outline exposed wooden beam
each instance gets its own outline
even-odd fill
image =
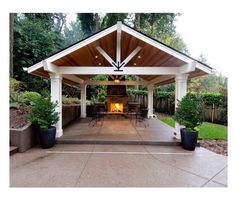
[[[117,22],[117,38],[116,53],[116,63],[117,65],[119,61],[120,64],[121,60],[121,28],[122,24],[121,22]]]
[[[114,80],[115,80],[115,77],[112,75],[109,76]]]
[[[110,64],[111,65],[113,65],[114,62],[112,58],[99,46],[96,47],[96,48],[99,52]]]
[[[167,75],[163,76],[159,76],[149,81],[148,80],[148,85],[156,84],[170,79],[175,77],[173,76],[175,75]]]
[[[136,54],[140,51],[142,47],[138,46],[137,48],[136,46],[136,49],[132,51],[132,53],[121,63],[124,63],[122,67],[124,67]]]
[[[115,81],[100,81],[92,80],[88,80],[84,82],[85,84],[90,85],[147,85],[147,82],[143,81],[121,81],[118,83],[113,82]]]
[[[62,75],[63,77],[64,78],[74,82],[81,84],[84,83],[84,82],[85,81],[80,78],[74,75],[68,74],[64,74]]]
[[[79,67],[73,66],[75,67],[64,66],[60,66],[62,67],[57,67],[57,72],[61,74],[66,74],[95,75],[101,74],[106,75],[172,75],[179,74],[179,67],[123,67],[122,70],[124,71],[115,71],[114,72],[113,67]]]

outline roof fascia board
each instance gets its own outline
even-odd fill
[[[196,62],[196,68],[197,68],[203,71],[208,74],[210,74],[214,72],[214,69],[210,69],[206,66],[200,63],[201,62]]]
[[[85,84],[90,85],[146,85],[148,84],[144,81],[135,81],[129,80],[123,81],[119,81],[119,83],[115,83],[114,81],[102,81],[92,80],[88,80],[84,82]]]
[[[180,67],[124,67],[123,66],[122,71],[113,70],[113,67],[89,67],[63,66],[59,66],[61,67],[57,67],[57,72],[61,74],[69,74],[88,75],[96,75],[100,74],[115,75],[173,75],[180,74]]]

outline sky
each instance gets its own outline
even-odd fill
[[[179,17],[175,23],[178,32],[188,46],[191,56],[197,59],[201,53],[207,58],[209,64],[219,72],[228,77],[231,68],[230,59],[232,55],[229,49],[233,40],[231,42],[231,36],[233,39],[232,30],[230,34],[231,25],[226,25],[227,18],[228,18],[226,14],[220,15],[216,13],[208,15],[208,13],[184,13]]]
[[[230,35],[227,33],[229,26],[224,23],[228,17],[224,13],[222,16],[217,13],[210,13],[210,15],[206,12],[194,12],[196,13],[190,12],[186,12],[177,17],[175,23],[176,29],[187,45],[191,56],[196,59],[202,54],[206,57],[209,65],[214,68],[220,73],[225,76],[229,75],[231,65],[229,64],[227,59],[228,55],[225,55],[225,51],[227,51],[227,47],[230,45],[229,38]],[[68,21],[72,21],[76,20],[76,14],[71,12],[68,16]]]

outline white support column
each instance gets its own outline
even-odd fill
[[[60,113],[59,114],[59,120],[56,125],[56,138],[58,138],[62,136],[63,135],[62,122],[62,76],[60,74],[52,73],[50,74],[51,84],[51,100],[52,102],[57,103],[56,112]]]
[[[176,109],[178,105],[178,101],[182,101],[181,100],[187,93],[187,84],[188,74],[180,74],[175,76],[175,109]],[[178,139],[180,139],[180,128],[182,128],[182,126],[178,123],[176,121],[175,126],[175,137]]]
[[[81,84],[81,103],[80,101],[81,109],[81,113],[80,117],[82,118],[86,118],[86,114],[87,116],[86,111],[86,90],[87,84]]]
[[[152,118],[153,116],[153,91],[154,85],[148,85],[148,118]]]

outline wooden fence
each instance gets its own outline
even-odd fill
[[[225,123],[226,121],[224,116],[227,111],[227,109],[221,106],[217,106],[214,104],[210,105],[204,105],[203,110],[203,117],[204,121],[218,123]],[[174,99],[169,98],[158,98],[154,97],[153,105],[154,107],[155,112],[165,113],[170,115],[174,115],[175,109],[175,104]],[[129,97],[129,101],[132,102],[138,102],[143,107],[147,107],[147,96],[135,94],[130,94]]]

